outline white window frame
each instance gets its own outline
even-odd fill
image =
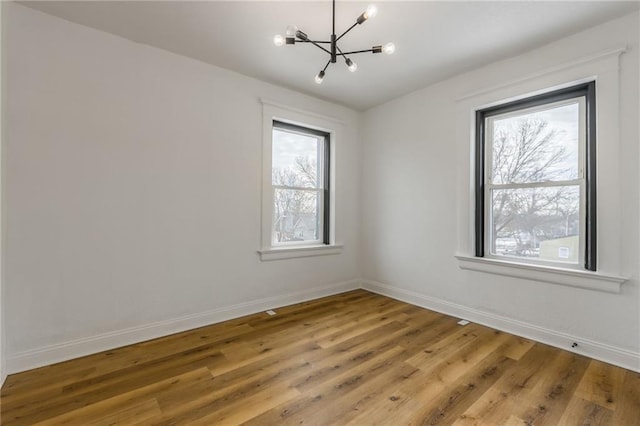
[[[485,232],[484,245],[484,257],[500,260],[506,260],[537,265],[583,270],[585,258],[586,182],[584,170],[586,145],[586,101],[585,96],[542,104],[537,106],[519,109],[506,113],[493,115],[485,119],[485,156],[484,179],[485,183],[484,200],[484,228]],[[488,231],[492,229],[493,213],[492,190],[500,189],[551,188],[558,186],[577,186],[579,190],[579,253],[577,262],[547,261],[534,258],[525,258],[518,256],[498,255],[491,252],[491,246],[493,235]],[[578,178],[571,180],[557,181],[528,182],[505,184],[496,184],[492,182],[493,160],[492,142],[493,138],[493,127],[491,123],[495,120],[542,111],[575,103],[579,103],[578,165]]]
[[[619,242],[623,232],[618,215],[624,206],[619,191],[615,190],[621,183],[619,171],[619,71],[620,56],[626,51],[626,47],[616,47],[533,72],[474,92],[460,95],[456,100],[456,129],[458,190],[456,191],[458,230],[455,257],[460,268],[469,271],[519,278],[535,282],[541,282],[611,293],[620,293],[627,278],[621,274],[621,248]],[[597,214],[599,231],[597,241],[597,272],[563,267],[530,264],[475,256],[475,157],[475,112],[492,106],[583,83],[597,81],[597,142],[597,187],[598,191]]]
[[[338,254],[342,252],[343,245],[336,243],[336,229],[335,182],[336,146],[339,139],[342,124],[340,120],[287,106],[265,99],[261,99],[263,112],[262,167],[262,194],[261,247],[258,251],[261,260],[265,261],[314,256]],[[281,122],[319,131],[329,134],[329,184],[328,199],[323,199],[323,204],[329,202],[328,217],[329,226],[326,243],[321,239],[314,241],[277,243],[273,239],[274,189],[272,179],[273,121]],[[311,188],[301,188],[307,191]],[[325,235],[323,228],[321,235]]]

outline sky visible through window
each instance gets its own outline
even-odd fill
[[[492,137],[490,144],[492,154],[491,181],[493,185],[489,192],[490,210],[490,252],[494,254],[525,258],[537,258],[551,261],[577,263],[579,259],[580,201],[579,165],[580,149],[580,126],[585,124],[580,119],[580,101],[575,99],[498,115],[489,119]]]
[[[310,136],[274,129],[273,134],[273,151],[272,155],[273,169],[286,168],[294,168],[296,164],[296,159],[300,157],[307,158],[312,163],[317,163],[317,150],[318,138],[314,136]]]
[[[272,183],[274,187],[274,218],[272,232],[272,243],[296,243],[322,240],[322,221],[323,203],[321,182],[322,182],[321,156],[320,149],[323,145],[324,139],[316,136],[274,127],[272,142]]]
[[[557,149],[564,149],[565,154],[563,161],[559,162],[549,169],[549,172],[557,172],[564,170],[565,172],[559,174],[558,178],[569,180],[578,178],[579,168],[579,103],[576,101],[570,104],[559,106],[551,106],[547,109],[533,112],[528,112],[505,118],[499,118],[494,121],[494,134],[498,134],[501,131],[508,133],[518,128],[520,121],[524,118],[535,121],[539,120],[547,123],[547,132],[554,131],[556,134],[553,140],[553,146]]]

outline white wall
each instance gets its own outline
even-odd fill
[[[358,286],[358,228],[359,154],[358,113],[206,64],[55,18],[16,4],[7,4],[7,137],[5,141],[6,265],[6,313],[8,369],[12,372],[216,320]],[[344,120],[343,136],[336,146],[336,224],[343,254],[262,263],[256,251],[260,248],[262,97],[293,107]]]
[[[639,15],[635,13],[516,57],[455,77],[368,111],[363,120],[362,209],[362,269],[366,287],[428,306],[465,315],[492,325],[541,337],[561,346],[570,341],[588,342],[586,355],[617,358],[640,371],[640,269],[639,190],[638,73]],[[598,224],[601,234],[620,225],[624,233],[614,242],[620,246],[619,265],[618,273],[631,279],[624,283],[620,295],[521,279],[461,270],[454,256],[459,250],[457,234],[466,232],[460,225],[459,216],[469,217],[469,211],[459,212],[460,164],[465,168],[470,156],[459,156],[460,146],[457,135],[466,133],[468,141],[471,129],[459,129],[457,100],[478,91],[557,67],[564,63],[624,45],[629,49],[620,57],[620,146],[617,161],[620,169],[601,169],[601,183],[607,181],[606,173],[620,173],[621,187],[599,187],[600,193],[619,192],[624,207],[617,211],[613,206],[601,205],[603,220]],[[613,141],[603,137],[598,144],[609,144]]]
[[[3,255],[4,237],[3,214],[4,204],[2,201],[2,177],[3,173],[2,168],[3,134],[4,97],[2,95],[4,79],[4,68],[3,51],[2,47],[4,38],[3,33],[4,28],[3,21],[3,16],[4,2],[0,4],[0,388],[6,377],[5,358],[5,346],[4,342],[5,336],[4,325],[5,327],[4,316],[4,311],[3,307],[4,301],[3,294],[4,290],[3,269]]]

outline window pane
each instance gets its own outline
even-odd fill
[[[571,180],[579,178],[579,103],[576,99],[570,103],[541,110],[496,116],[488,120],[492,137],[490,141],[492,153],[492,183],[500,184]]]
[[[498,189],[492,190],[491,198],[492,204],[492,220],[490,226],[491,243],[490,252],[493,254],[554,261],[577,263],[579,259],[579,239],[580,229],[579,204],[580,190],[578,185],[570,186],[546,187],[542,188]]]
[[[323,139],[313,135],[305,135],[280,129],[273,128],[272,167],[272,185],[317,188],[321,187],[322,178],[321,174],[322,168],[321,162],[322,158],[321,151],[323,143]]]
[[[319,213],[322,209],[318,208],[319,200],[319,195],[317,191],[282,189],[275,188],[274,191],[274,212],[273,235],[273,242],[276,243],[298,241],[316,241],[320,239],[320,225],[321,221]]]

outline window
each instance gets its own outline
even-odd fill
[[[476,111],[475,218],[475,256],[529,263],[596,270],[595,111],[595,82],[591,82]]]
[[[273,195],[273,215],[271,245],[275,247],[298,244],[329,244],[329,201],[330,133],[273,120],[271,180]]]
[[[325,255],[334,255],[342,253],[343,246],[339,242],[340,221],[336,219],[336,157],[340,154],[337,148],[343,129],[343,122],[337,119],[279,104],[265,99],[261,99],[263,112],[262,123],[263,137],[262,170],[261,243],[259,251],[261,261],[267,261]]]

